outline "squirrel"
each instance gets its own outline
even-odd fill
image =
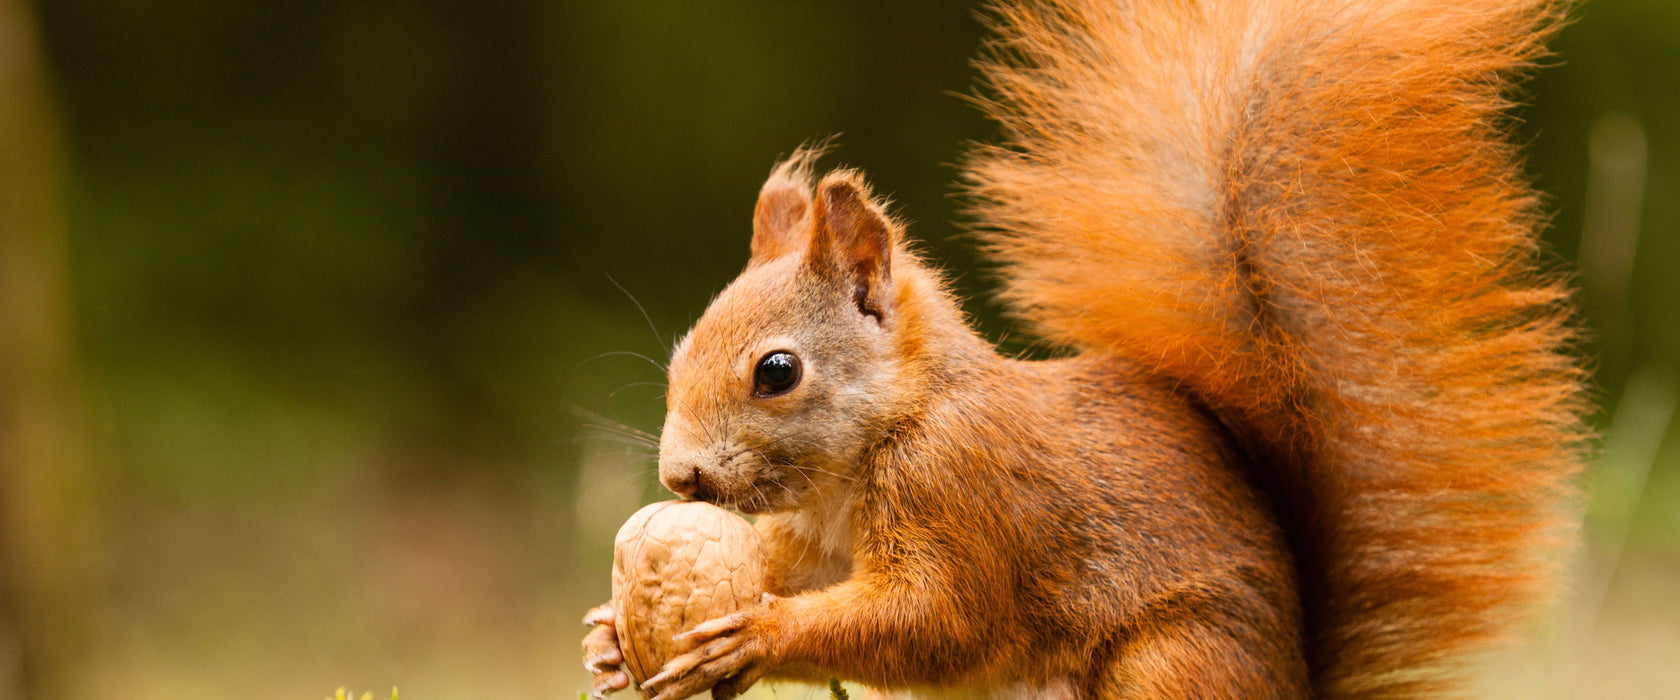
[[[886,692],[963,690],[984,697],[1149,698],[1408,698],[1462,695],[1467,659],[1508,637],[1555,585],[1558,547],[1571,537],[1577,476],[1588,450],[1586,379],[1567,277],[1544,260],[1538,234],[1546,219],[1510,138],[1509,95],[1568,11],[1559,0],[1411,0],[1375,4],[1346,0],[1003,0],[986,15],[997,35],[980,61],[983,110],[1002,127],[1002,143],[975,148],[962,173],[979,240],[1000,269],[1001,297],[1024,326],[1065,355],[1040,361],[1004,357],[970,327],[957,299],[856,170],[814,171],[819,149],[803,148],[773,169],[754,209],[750,261],[673,350],[658,473],[671,492],[753,513],[771,556],[767,602],[678,635],[691,649],[639,684],[653,698],[734,697],[761,678],[849,679]],[[607,605],[586,616],[585,656],[598,695],[628,686]]]

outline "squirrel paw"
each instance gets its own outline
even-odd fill
[[[724,700],[740,695],[763,676],[768,667],[770,644],[768,608],[761,607],[707,621],[676,637],[677,641],[696,645],[691,650],[669,661],[659,673],[640,684],[645,693],[654,693],[651,700],[676,700],[698,694],[710,688],[715,699]]]
[[[602,698],[609,693],[624,689],[629,686],[629,676],[619,668],[623,661],[623,655],[618,643],[614,621],[614,610],[610,602],[589,610],[583,621],[586,626],[593,626],[594,630],[585,637],[582,644],[585,669],[593,675],[591,697]]]

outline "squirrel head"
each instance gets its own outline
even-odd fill
[[[754,213],[750,264],[712,303],[694,327],[675,347],[669,370],[667,415],[661,437],[659,471],[662,484],[679,495],[731,506],[748,513],[787,510],[851,478],[859,458],[905,412],[907,370],[901,337],[915,322],[905,318],[906,285],[901,273],[919,274],[914,256],[901,248],[901,228],[872,197],[860,174],[850,170],[832,171],[811,188],[809,163],[818,154],[804,149],[776,168],[762,189]]]

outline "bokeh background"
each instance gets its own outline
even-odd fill
[[[964,103],[982,30],[968,3],[926,1],[782,2],[347,0],[0,0],[0,698],[319,698],[341,685],[422,699],[575,697],[585,684],[577,652],[582,611],[607,597],[611,533],[641,503],[661,498],[649,453],[612,433],[656,430],[663,413],[656,366],[630,352],[656,359],[744,263],[753,198],[772,161],[804,141],[841,133],[835,161],[865,166],[934,256],[952,268],[989,336],[1007,337],[961,229],[951,186],[965,141],[989,138],[992,128]],[[1521,113],[1531,172],[1557,213],[1546,237],[1557,258],[1578,262],[1606,439],[1588,483],[1587,526],[1569,590],[1523,645],[1488,661],[1483,685],[1497,698],[1672,698],[1680,686],[1680,442],[1674,430],[1680,326],[1680,9],[1673,0],[1593,0],[1579,7]]]

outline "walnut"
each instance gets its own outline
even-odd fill
[[[758,604],[764,589],[766,558],[760,536],[746,520],[714,505],[692,501],[665,501],[644,507],[629,518],[616,536],[612,586],[618,639],[628,669],[638,682],[658,672],[667,661],[688,648],[680,648],[672,637],[700,623]]]

